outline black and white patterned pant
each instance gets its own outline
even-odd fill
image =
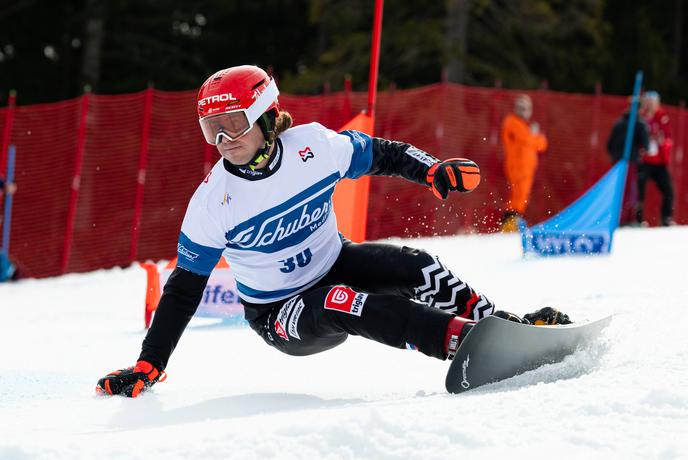
[[[495,307],[488,299],[477,293],[440,263],[438,259],[421,250],[385,244],[371,243],[355,244],[347,241],[330,272],[312,288],[287,300],[265,305],[244,303],[251,327],[263,337],[267,343],[290,355],[308,355],[329,349],[342,343],[349,334],[357,335],[399,348],[412,347],[430,356],[445,359],[444,342],[448,322],[454,315],[477,320],[492,313]]]

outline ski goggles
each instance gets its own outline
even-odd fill
[[[247,108],[237,109],[206,117],[199,120],[200,125],[206,142],[212,145],[217,145],[225,138],[231,141],[237,140],[248,133],[262,114],[266,112],[277,99],[279,92],[273,78],[261,93],[254,92],[253,96],[254,102]]]

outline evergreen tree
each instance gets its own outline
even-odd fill
[[[4,105],[10,88],[17,89],[19,104],[55,101],[79,96],[87,83],[97,92],[107,94],[140,91],[150,83],[164,90],[188,90],[198,88],[204,78],[220,68],[247,63],[273,68],[283,92],[316,94],[326,86],[339,91],[346,75],[351,75],[356,90],[367,89],[374,2],[370,0],[263,0],[251,2],[235,0],[67,0],[59,2],[24,0],[0,5],[0,105]],[[644,69],[646,86],[658,90],[666,102],[676,102],[688,92],[688,32],[684,31],[688,9],[681,0],[449,0],[420,3],[403,0],[385,0],[379,83],[382,88],[392,81],[402,88],[438,82],[443,72],[453,81],[491,87],[498,78],[509,88],[534,88],[546,79],[554,90],[590,92],[596,82],[601,82],[606,93],[628,94],[635,70]]]

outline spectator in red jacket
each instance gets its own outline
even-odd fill
[[[655,91],[646,91],[642,97],[640,114],[648,125],[650,134],[648,148],[639,159],[637,183],[638,187],[638,203],[636,211],[636,219],[641,225],[644,221],[643,212],[647,180],[653,180],[662,195],[661,218],[661,225],[666,226],[673,224],[673,191],[672,180],[668,168],[673,147],[673,141],[671,135],[670,119],[667,113],[661,106],[659,94]]]

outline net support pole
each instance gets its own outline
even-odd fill
[[[600,81],[595,84],[591,125],[590,146],[588,150],[588,164],[594,164],[596,158],[600,157],[600,117],[602,102],[602,87]],[[587,180],[591,183],[594,182],[594,168],[589,168]]]
[[[70,257],[78,197],[80,186],[81,175],[85,145],[90,95],[90,90],[86,90],[81,99],[79,125],[77,139],[77,145],[75,153],[74,169],[71,187],[71,191],[68,210],[63,250],[60,273],[64,274],[67,273]]]
[[[340,230],[345,237],[355,242],[365,241],[367,228],[370,182],[370,176],[365,175],[355,180],[344,180],[339,183],[335,191],[333,199],[334,207]],[[375,109],[377,94],[378,68],[379,61],[383,6],[383,0],[376,0],[371,48],[369,82],[368,89],[368,103],[367,110],[361,113],[344,125],[339,131],[349,129],[361,131],[372,137],[374,132]]]
[[[375,107],[377,96],[377,89],[379,64],[379,60],[381,40],[381,33],[383,12],[384,0],[376,0],[375,5],[371,52],[369,77],[368,100],[368,113],[371,117],[375,117]]]
[[[674,208],[679,214],[682,208],[684,195],[684,178],[686,146],[686,105],[685,100],[680,100],[679,104],[677,124],[677,132],[674,151],[674,159],[673,164],[676,177],[674,181],[675,187],[675,199]],[[679,218],[678,214],[675,218]]]
[[[130,264],[136,260],[140,235],[141,218],[145,188],[147,160],[149,144],[152,108],[153,103],[154,89],[151,84],[145,91],[144,102],[144,109],[139,161],[133,219],[129,258]]]
[[[6,169],[6,155],[8,151],[8,148],[11,142],[11,136],[13,125],[14,115],[16,103],[16,91],[12,90],[9,92],[8,105],[6,109],[6,115],[2,135],[0,147],[0,172]]]
[[[216,150],[216,147],[204,141],[204,152],[203,173],[206,177],[211,170],[213,165],[212,160]]]

